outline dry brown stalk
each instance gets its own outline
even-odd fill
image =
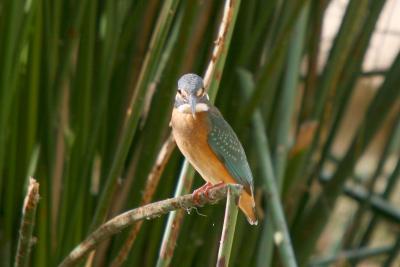
[[[14,266],[17,267],[28,266],[29,258],[31,247],[32,234],[34,226],[37,205],[39,201],[39,184],[34,178],[30,178],[28,190],[25,198],[23,206],[21,223],[19,233],[19,237],[17,251]]]

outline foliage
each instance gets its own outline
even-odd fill
[[[156,163],[158,153],[170,132],[169,124],[178,77],[187,72],[203,74],[210,60],[224,8],[224,1],[131,0],[4,0],[0,5],[0,266],[11,266],[15,258],[23,202],[31,175],[40,183],[40,200],[37,208],[30,262],[30,266],[56,266],[77,245],[104,221],[124,211],[140,206],[147,191],[146,182]],[[357,86],[363,75],[362,64],[386,0],[350,0],[325,64],[319,69],[322,21],[330,1],[308,0],[241,1],[233,10],[237,16],[231,38],[223,47],[222,58],[212,75],[210,85],[215,103],[238,134],[246,150],[254,175],[260,221],[257,227],[248,225],[243,215],[239,212],[230,258],[230,266],[287,266],[273,247],[278,224],[270,214],[280,209],[269,201],[281,199],[299,265],[325,266],[339,259],[347,259],[353,263],[379,255],[382,263],[389,267],[400,249],[400,233],[389,227],[395,238],[380,248],[370,248],[379,220],[400,225],[399,209],[389,201],[400,176],[399,142],[400,138],[400,51],[387,70],[379,74],[382,80],[367,108],[344,155],[334,155],[333,145],[340,140],[340,128],[349,112]],[[171,266],[215,266],[222,227],[224,205],[219,204],[183,214],[176,247],[172,250]],[[163,233],[167,231],[166,216],[142,223],[124,266],[154,266],[158,261]],[[329,250],[319,254],[317,244],[329,226],[337,201],[345,197],[355,199],[357,219],[340,226],[338,236],[345,236],[329,243]],[[152,200],[157,201],[173,196],[184,160],[176,148],[164,168]],[[378,155],[376,172],[360,181],[355,170],[372,142],[385,124],[389,124],[383,151]],[[130,232],[123,231],[101,245],[87,260],[93,264],[107,266],[115,259]],[[396,159],[395,167],[387,173],[383,170],[391,155]],[[197,175],[190,190],[201,185],[203,181]],[[377,192],[378,177],[383,184],[383,193]],[[268,185],[272,182],[276,184],[275,192]]]

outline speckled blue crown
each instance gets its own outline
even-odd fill
[[[195,93],[198,89],[203,87],[203,79],[199,76],[196,74],[190,73],[182,76],[178,81],[178,89],[182,90],[186,90],[192,92],[190,93]]]

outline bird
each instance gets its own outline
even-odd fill
[[[206,182],[203,186],[193,192],[194,193],[212,188],[222,184],[241,184],[244,188],[239,198],[238,205],[251,225],[257,225],[258,221],[256,213],[256,207],[254,197],[254,187],[253,176],[243,147],[233,129],[223,117],[220,111],[210,102],[209,97],[204,87],[203,79],[199,75],[192,73],[188,73],[183,75],[178,81],[177,90],[170,124],[172,128],[172,133],[178,147],[181,152],[194,168]]]

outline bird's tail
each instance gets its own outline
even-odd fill
[[[257,225],[258,223],[257,215],[256,214],[254,197],[247,192],[245,191],[243,191],[240,197],[239,202],[239,206],[245,215],[248,221],[251,225]]]

